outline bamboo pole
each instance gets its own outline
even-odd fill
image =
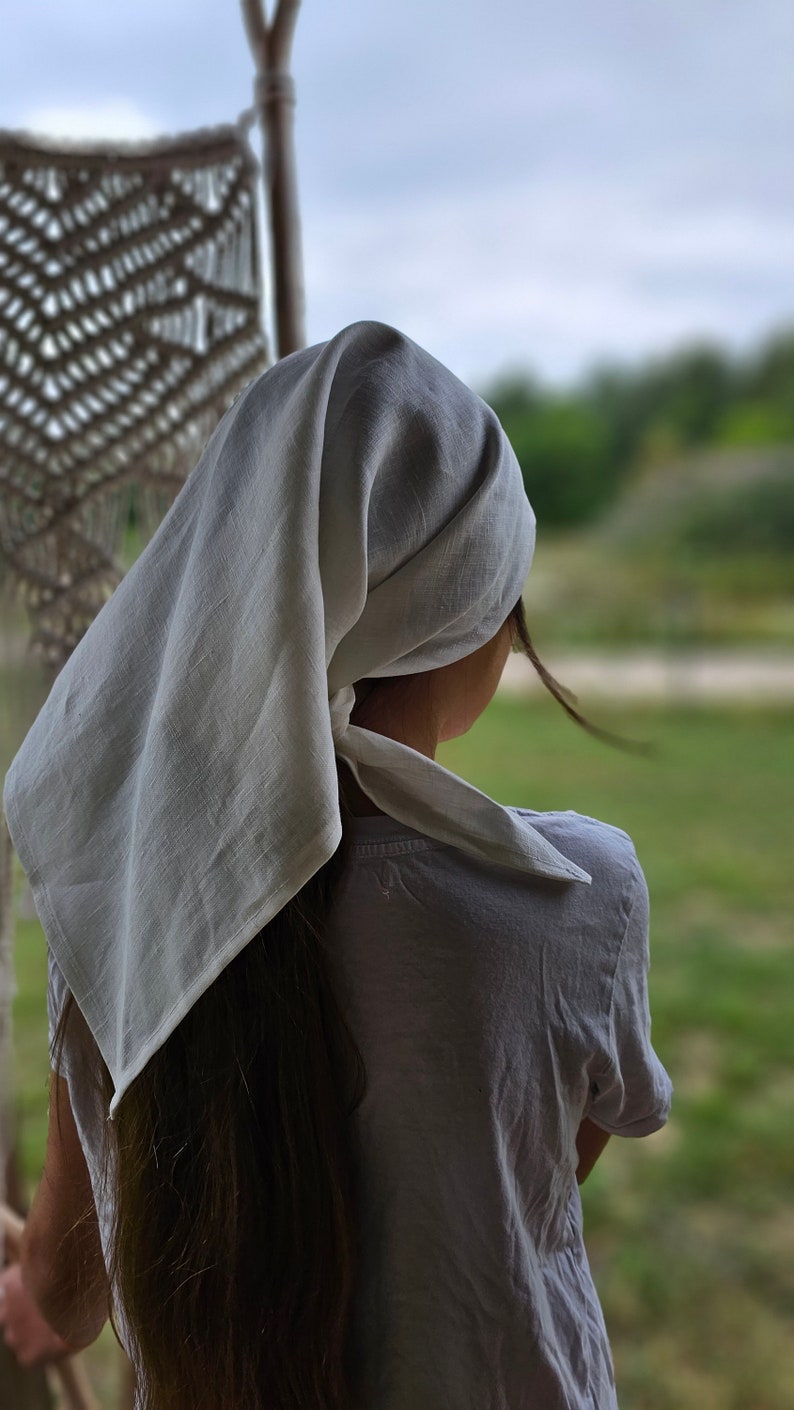
[[[300,0],[277,0],[272,22],[268,25],[264,0],[241,0],[244,24],[256,67],[255,94],[265,151],[265,186],[270,231],[277,356],[282,357],[305,346],[305,297],[294,135],[295,88],[289,65]]]

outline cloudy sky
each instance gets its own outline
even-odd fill
[[[794,319],[794,8],[789,0],[479,0],[304,0],[296,37],[297,132],[310,342],[321,340],[355,318],[373,317],[397,324],[481,390],[499,373],[525,366],[562,383],[605,356],[625,361],[699,337],[714,337],[740,349]],[[251,102],[251,63],[236,0],[2,0],[0,7],[0,126],[75,136],[148,137],[231,119]]]

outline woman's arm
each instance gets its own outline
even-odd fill
[[[22,1367],[28,1368],[38,1364],[48,1364],[58,1362],[70,1354],[72,1349],[46,1322],[31,1295],[22,1282],[19,1263],[13,1262],[0,1273],[0,1333]]]
[[[109,1291],[92,1188],[70,1102],[68,1084],[63,1078],[52,1072],[50,1086],[50,1116],[44,1169],[22,1237],[21,1262],[22,1279],[49,1324],[74,1349],[81,1349],[95,1340],[108,1317]]]
[[[576,1172],[577,1183],[581,1185],[590,1173],[610,1138],[609,1134],[585,1117],[577,1130],[576,1146],[579,1159]]]

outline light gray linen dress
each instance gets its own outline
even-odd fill
[[[607,1333],[584,1248],[575,1138],[584,1116],[614,1135],[643,1136],[659,1129],[668,1117],[672,1086],[651,1045],[648,986],[648,890],[630,838],[618,829],[572,812],[547,813],[510,809],[592,877],[592,886],[552,881],[482,861],[382,816],[354,819],[352,852],[331,914],[328,942],[337,993],[368,1068],[368,1092],[352,1120],[362,1193],[361,1264],[354,1335],[366,1410],[614,1410],[617,1404]],[[108,1238],[112,1209],[98,1175],[105,1115],[81,1078],[78,1024],[62,1065],[95,1192],[103,1239]],[[51,958],[49,1008],[52,1032],[67,990]]]

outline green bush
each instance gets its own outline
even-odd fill
[[[601,526],[601,536],[612,547],[631,556],[664,558],[670,563],[697,558],[703,561],[747,557],[774,557],[785,563],[791,560],[794,537],[794,446],[774,449],[707,451],[661,467],[636,482]]]
[[[794,440],[794,407],[772,404],[763,400],[751,400],[734,405],[727,413],[717,428],[716,441],[727,446],[767,446]]]
[[[613,463],[610,456],[608,430],[603,417],[594,409],[574,399],[555,397],[525,407],[501,408],[501,418],[520,464],[528,497],[541,525],[570,526],[589,520],[613,495]]]
[[[738,486],[720,494],[701,495],[693,499],[683,510],[678,527],[679,544],[683,550],[720,556],[745,552],[791,555],[794,544],[794,474],[787,476],[771,477],[757,483]]]

